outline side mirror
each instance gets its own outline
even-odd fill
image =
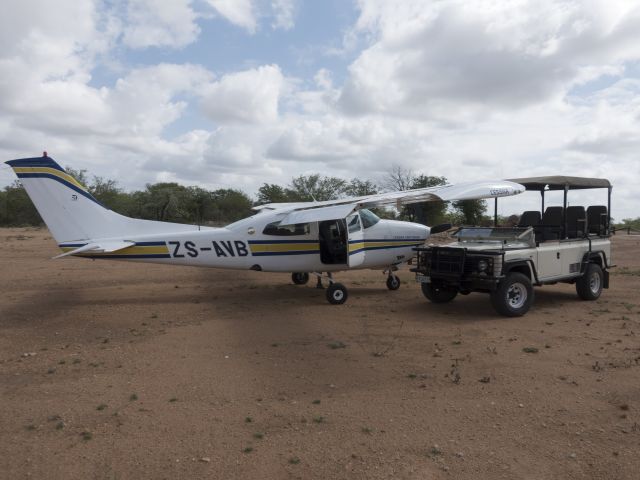
[[[444,232],[450,230],[453,226],[449,223],[444,223],[446,224],[442,224],[434,226],[430,228],[430,234],[435,234]]]

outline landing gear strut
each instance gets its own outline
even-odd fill
[[[323,277],[329,281],[329,286],[327,287],[326,294],[327,301],[332,304],[336,305],[345,303],[348,297],[348,291],[346,287],[338,282],[333,282],[332,272],[327,272],[325,277],[322,273],[315,272],[311,273],[317,277],[317,283],[316,288],[323,289],[322,281]]]
[[[387,269],[383,271],[383,274],[388,274],[387,276],[386,285],[389,290],[393,291],[399,289],[401,283],[399,278],[393,273],[399,269],[396,265],[391,265]]]

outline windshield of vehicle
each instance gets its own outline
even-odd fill
[[[364,230],[374,225],[380,221],[379,217],[369,210],[365,209],[360,209],[359,212],[362,222]]]
[[[534,238],[533,229],[529,227],[520,228],[516,227],[470,227],[468,228],[462,228],[454,234],[460,241],[497,241],[503,243],[520,243],[535,244]]]

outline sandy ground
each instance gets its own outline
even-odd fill
[[[381,272],[350,272],[338,275],[351,291],[348,304],[332,307],[315,287],[291,285],[288,275],[214,270],[77,259],[49,260],[58,251],[47,231],[31,229],[0,230],[0,479],[254,478],[563,479],[638,479],[640,465],[640,237],[617,236],[614,240],[616,268],[611,287],[597,302],[580,302],[570,284],[537,289],[535,305],[527,316],[513,320],[495,315],[486,295],[472,294],[445,305],[428,304],[407,269],[400,273],[403,284],[399,291],[387,292]],[[527,347],[537,347],[538,353],[525,353]]]

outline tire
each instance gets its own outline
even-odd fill
[[[291,274],[292,282],[297,285],[303,285],[309,282],[309,274],[305,272],[295,272]]]
[[[387,288],[392,291],[397,290],[400,288],[401,283],[399,278],[395,275],[390,275],[387,277],[386,284]]]
[[[339,283],[331,283],[326,291],[326,297],[329,303],[336,305],[345,303],[348,297],[348,292],[345,286]]]
[[[525,274],[514,272],[508,274],[498,285],[497,289],[491,293],[491,301],[494,308],[501,315],[512,317],[517,317],[526,314],[533,302],[534,297],[534,293],[531,281]]]
[[[576,281],[576,290],[579,297],[583,300],[592,301],[598,299],[602,293],[604,276],[601,267],[591,262],[587,267],[583,276]]]
[[[421,286],[422,291],[425,297],[433,303],[446,303],[451,301],[457,296],[458,292],[457,288],[440,286],[435,286],[431,283],[422,283]]]

